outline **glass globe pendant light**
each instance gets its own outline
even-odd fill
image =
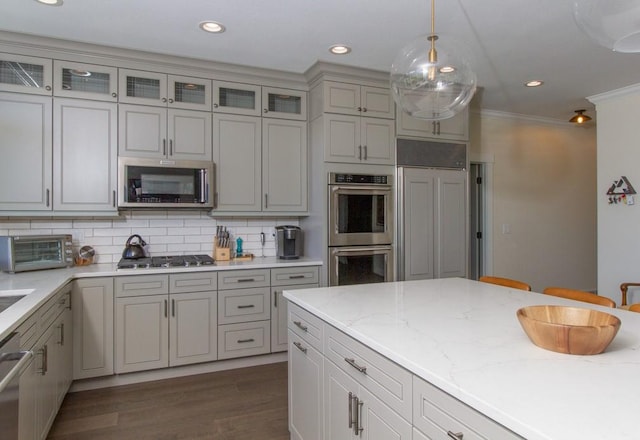
[[[416,118],[431,120],[440,120],[450,118],[464,109],[469,103],[475,93],[477,80],[475,73],[473,72],[462,48],[457,46],[453,40],[445,34],[435,34],[435,0],[431,0],[431,33],[417,38],[403,48],[392,64],[390,77],[392,94],[397,105],[404,111]]]
[[[600,45],[618,52],[627,53],[635,53],[640,52],[640,2],[636,0],[574,0],[573,5],[574,18],[579,28],[593,40]]]

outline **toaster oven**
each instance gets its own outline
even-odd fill
[[[72,235],[25,235],[23,236],[0,236],[0,270],[11,273],[36,270],[66,267],[73,266]]]

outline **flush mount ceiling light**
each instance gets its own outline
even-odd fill
[[[212,21],[204,21],[199,23],[199,27],[203,30],[210,33],[221,33],[225,31],[227,29],[222,24]]]
[[[640,52],[640,5],[637,0],[573,0],[573,14],[578,27],[594,41],[598,44],[618,52],[627,53]]]
[[[544,83],[543,81],[539,80],[532,80],[525,83],[526,88],[527,87],[538,87],[543,85]]]
[[[431,0],[431,33],[417,38],[402,49],[391,66],[391,90],[395,101],[402,110],[414,117],[429,120],[440,120],[450,118],[464,109],[469,103],[475,93],[477,79],[469,64],[464,49],[456,45],[452,38],[440,33],[435,34],[435,0]]]
[[[35,0],[40,3],[51,6],[60,6],[63,4],[63,0]]]
[[[329,51],[333,54],[340,55],[344,55],[350,53],[352,49],[348,46],[340,44],[335,44],[337,45],[332,45],[329,49]]]
[[[576,115],[572,117],[572,118],[568,121],[572,123],[582,124],[591,120],[592,118],[587,115],[582,114],[587,110],[585,109],[581,109],[579,110],[575,110]]]

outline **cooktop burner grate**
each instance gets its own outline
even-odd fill
[[[137,269],[158,268],[181,267],[196,267],[214,265],[214,260],[211,256],[204,254],[200,254],[198,255],[164,256],[150,257],[135,259],[121,259],[116,267],[119,269]]]

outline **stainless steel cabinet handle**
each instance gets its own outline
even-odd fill
[[[447,436],[455,440],[462,440],[463,438],[463,434],[462,432],[456,433],[451,432],[453,431],[447,431]]]
[[[345,361],[354,368],[360,372],[366,374],[366,369],[368,369],[364,366],[359,366],[355,361],[355,359],[351,358],[344,358]]]
[[[367,150],[368,150],[367,146],[365,144],[364,149],[364,160],[367,160],[368,154]]]
[[[289,279],[300,279],[305,278],[305,275],[291,275],[290,274]]]
[[[264,108],[266,109],[263,109],[264,114],[265,113],[268,113],[268,109]]]
[[[253,338],[247,338],[249,339],[245,339],[237,340],[237,343],[246,343],[253,342],[256,340]]]
[[[238,283],[247,282],[252,282],[256,280],[253,278],[245,278],[243,279],[238,279],[237,281]]]
[[[437,133],[435,134],[439,135],[441,134],[440,131],[440,123],[438,120],[436,123],[437,129]]]
[[[58,344],[62,346],[64,346],[64,323],[61,323],[58,327],[60,331],[60,336]]]
[[[352,392],[348,392],[348,429],[352,429],[354,424],[353,415],[353,400],[354,396]]]
[[[308,327],[303,325],[300,321],[293,321],[294,324],[302,330],[306,332],[308,331]]]
[[[118,96],[116,92],[114,92],[110,95],[115,98]]]
[[[173,154],[173,141],[171,138],[169,141],[169,156],[172,156]]]
[[[51,89],[51,86],[47,85],[46,87],[45,85],[45,90],[50,91],[51,91],[52,87]]]
[[[116,205],[116,192],[117,191],[113,190],[113,206],[115,209]]]
[[[214,108],[218,108],[220,106],[216,103],[214,103],[213,106]]]
[[[358,146],[359,152],[359,160],[362,160],[362,146],[360,146],[362,145]]]
[[[362,107],[357,107],[357,109],[360,113],[362,111]]]
[[[363,108],[362,110],[363,112],[367,112],[367,108]]]
[[[163,152],[162,154],[166,156],[167,151],[166,148],[166,139],[164,139],[162,140],[163,148]]]
[[[165,299],[164,302],[164,316],[167,317],[168,317],[168,300]]]
[[[265,209],[268,208],[268,194],[265,194]]]
[[[251,304],[249,305],[238,305],[237,308],[239,309],[243,309],[252,308],[256,306],[252,304]]]
[[[169,99],[169,103],[173,103],[175,101],[173,99]]]
[[[50,205],[50,190],[48,189],[46,189],[46,207],[49,207]]]
[[[278,308],[278,295],[282,293],[279,291],[274,291],[274,307]]]
[[[436,122],[434,121],[432,121],[432,134],[435,135],[436,135]]]
[[[303,347],[301,343],[296,341],[296,342],[293,343],[299,350],[306,354],[307,352],[307,348]]]
[[[38,351],[38,352],[42,357],[41,369],[38,371],[42,376],[46,375],[48,368],[48,346],[44,344],[43,348]]]
[[[214,208],[217,208],[218,206],[218,192],[215,192],[214,195]]]
[[[358,436],[360,435],[360,434],[364,429],[364,428],[360,426],[360,415],[361,409],[363,405],[363,402],[356,396],[355,398],[354,396],[355,409],[354,434]]]
[[[161,98],[161,100],[164,104],[165,103],[167,102],[167,98],[163,98],[165,97]]]
[[[175,299],[170,300],[172,301],[171,305],[172,309],[172,317],[175,317],[176,315],[176,306]]]

